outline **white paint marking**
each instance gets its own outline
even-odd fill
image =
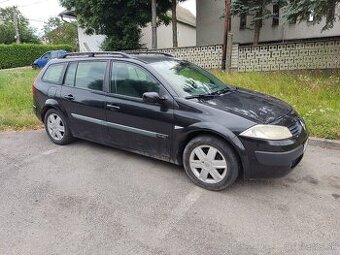
[[[43,155],[49,155],[54,153],[61,149],[60,147],[58,148],[53,149],[40,153]]]
[[[195,187],[178,205],[177,207],[173,209],[169,218],[161,223],[157,228],[153,236],[153,240],[156,245],[160,244],[160,243],[173,228],[176,227],[177,223],[183,218],[185,214],[199,198],[200,197],[202,193],[202,189],[198,187]]]

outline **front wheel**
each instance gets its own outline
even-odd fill
[[[189,142],[185,148],[183,155],[183,162],[186,173],[193,182],[199,186],[209,190],[213,190],[215,191],[222,190],[234,183],[238,175],[240,166],[237,156],[231,147],[225,142],[223,140],[213,136],[198,136]]]
[[[44,122],[46,131],[49,137],[52,141],[53,142],[60,145],[65,145],[70,143],[73,139],[73,137],[68,126],[68,124],[64,116],[58,111],[54,109],[49,109],[45,115]]]

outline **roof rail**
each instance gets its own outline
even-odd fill
[[[122,52],[108,51],[104,51],[102,52],[74,52],[68,53],[60,57],[60,58],[75,57],[79,57],[83,56],[88,57],[93,57],[102,55],[107,56],[118,57],[131,58],[131,56],[129,56],[129,54]]]
[[[134,55],[143,54],[157,55],[161,55],[169,57],[174,57],[174,56],[168,53],[161,52],[155,51],[128,51],[128,53],[133,55],[136,54]]]

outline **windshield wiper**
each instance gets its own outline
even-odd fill
[[[235,89],[229,87],[225,87],[225,88],[218,90],[209,94],[213,95],[220,95],[230,92],[234,91]]]
[[[217,95],[211,94],[200,94],[198,95],[194,95],[185,97],[185,99],[196,99],[209,98],[214,97]]]

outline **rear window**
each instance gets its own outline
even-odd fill
[[[95,90],[100,90],[100,92],[103,88],[104,77],[107,63],[106,61],[92,61],[90,62],[79,62],[78,65],[75,82],[75,86],[81,88]]]
[[[44,74],[42,78],[43,81],[51,83],[60,84],[61,84],[64,72],[66,65],[65,63],[61,64],[53,64],[48,67]]]

